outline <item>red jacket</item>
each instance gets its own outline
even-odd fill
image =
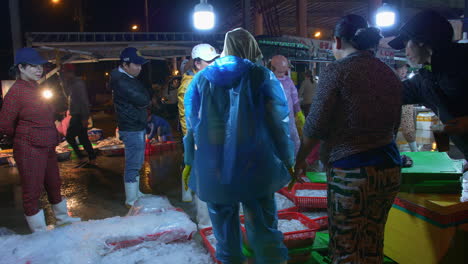
[[[17,80],[10,89],[4,98],[3,106],[0,112],[0,133],[6,134],[14,137],[14,144],[26,144],[38,147],[54,147],[58,144],[59,138],[54,122],[54,108],[40,95],[40,91],[36,82],[29,82],[21,80]]]

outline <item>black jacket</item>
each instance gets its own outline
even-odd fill
[[[421,104],[429,108],[437,114],[443,123],[457,117],[468,116],[468,45],[464,44],[454,44],[439,53],[434,53],[432,57],[432,70],[422,68],[419,73],[412,78],[404,82],[404,94],[403,98],[404,104]],[[456,145],[464,154],[468,159],[468,134],[459,136],[451,136],[452,140]]]
[[[118,126],[120,131],[141,131],[146,129],[147,117],[147,108],[150,104],[150,96],[148,91],[144,86],[142,82],[135,78],[132,78],[126,74],[121,72],[117,69],[113,70],[111,74],[110,85],[113,92],[114,105],[117,117]]]

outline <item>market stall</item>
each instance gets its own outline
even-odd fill
[[[388,217],[385,234],[385,254],[397,262],[406,264],[419,263],[429,264],[434,263],[466,263],[468,256],[466,249],[466,243],[468,239],[468,203],[460,202],[461,183],[459,179],[462,173],[462,162],[451,160],[446,153],[434,152],[417,152],[413,153],[404,153],[412,158],[414,162],[414,167],[402,169],[402,190],[397,196]]]

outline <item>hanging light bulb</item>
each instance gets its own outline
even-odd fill
[[[199,29],[200,30],[209,30],[213,28],[214,26],[215,20],[215,16],[213,8],[213,6],[207,3],[207,0],[201,0],[200,3],[195,6],[193,18],[195,28]]]
[[[377,26],[383,28],[388,28],[392,27],[396,24],[397,14],[395,9],[390,6],[386,4],[383,5],[383,6],[378,9],[375,17]]]

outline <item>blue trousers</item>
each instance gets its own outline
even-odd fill
[[[277,228],[278,222],[276,205],[273,194],[263,198],[242,203],[245,216],[245,224],[249,245],[254,251],[256,264],[274,264],[283,262],[288,259],[288,250],[283,243],[283,234]],[[231,204],[218,204],[207,202],[208,208],[213,227],[214,234],[217,240],[216,251],[216,258],[224,264],[241,264],[245,259],[242,253],[242,237],[239,218],[239,203]]]
[[[125,182],[136,182],[136,177],[139,177],[139,172],[144,162],[145,152],[145,130],[140,131],[119,131],[120,138],[124,142],[125,148],[125,163],[124,178]]]

